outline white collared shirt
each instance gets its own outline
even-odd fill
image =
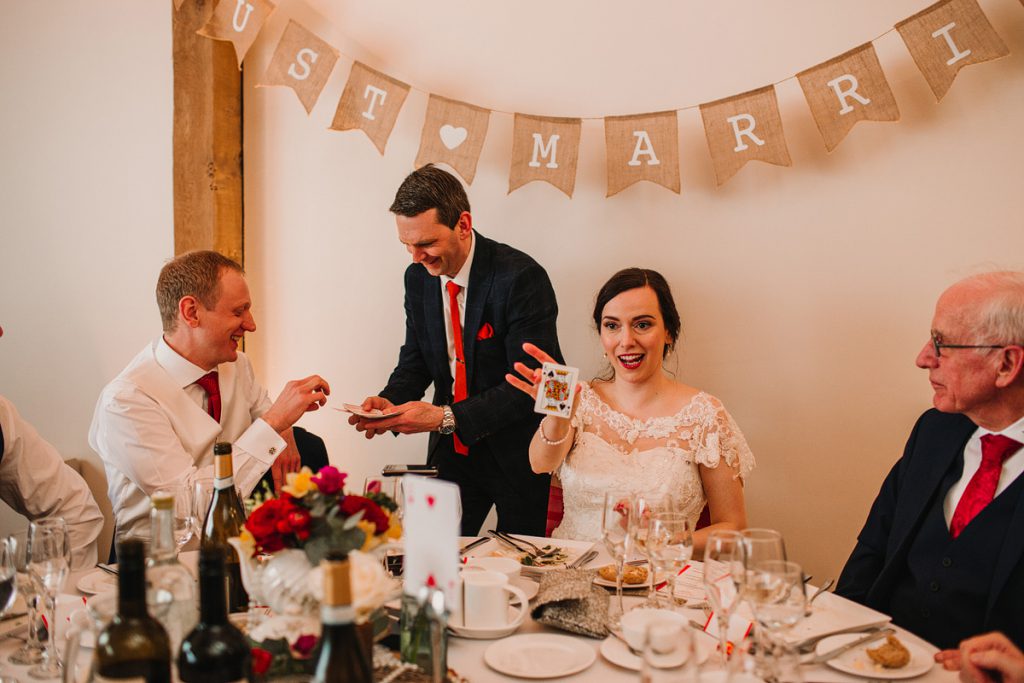
[[[439,277],[442,296],[444,320],[448,351],[449,366],[453,380],[452,393],[454,397],[454,380],[456,373],[456,357],[453,328],[451,320],[449,297],[447,290],[447,283],[452,281],[461,287],[457,300],[459,311],[460,325],[463,329],[463,351],[467,346],[467,332],[465,328],[465,306],[472,263],[474,258],[476,242],[475,233],[471,234],[471,246],[466,260],[457,274],[453,278],[443,275]]]
[[[988,434],[1001,434],[1024,444],[1024,416],[1004,430],[997,432],[992,432],[981,427],[977,428],[965,446],[963,456],[964,464],[961,478],[949,490],[944,501],[944,516],[948,527],[958,504],[969,482],[980,467],[982,459],[981,437]],[[995,494],[997,497],[1024,472],[1024,449],[1023,447],[1004,461]]]

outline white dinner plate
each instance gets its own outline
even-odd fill
[[[689,569],[677,576],[675,590],[675,597],[685,603],[692,603],[703,602],[706,598],[702,581],[703,563],[691,560]],[[615,582],[606,580],[597,575],[594,581],[595,585],[613,589],[617,586]],[[650,582],[646,581],[640,584],[623,584],[623,589],[642,589],[648,586]],[[656,578],[656,583],[660,582],[665,578],[659,574]]]
[[[642,658],[632,653],[628,645],[613,635],[609,635],[602,643],[600,647],[600,653],[608,661],[623,668],[636,671],[640,671],[642,667]],[[698,664],[702,664],[707,661],[713,648],[708,639],[700,637],[698,633],[693,633],[696,639],[697,655]],[[686,662],[684,656],[678,664]]]
[[[118,578],[100,569],[96,568],[80,578],[76,584],[77,591],[87,594],[92,595],[112,590],[116,590],[118,586]]]
[[[510,583],[523,591],[526,596],[527,600],[531,600],[536,596],[539,591],[539,583],[519,576]],[[512,602],[513,606],[518,604],[518,599],[513,596]]]
[[[887,669],[872,661],[866,653],[867,648],[877,648],[886,641],[882,639],[856,648],[827,661],[826,665],[841,672],[864,678],[891,680],[915,678],[926,673],[935,665],[933,656],[937,649],[917,641],[903,631],[896,635],[908,650],[911,656],[910,662],[904,667],[897,669]],[[862,637],[863,633],[839,634],[823,639],[816,647],[816,654],[822,654]]]
[[[590,642],[564,635],[542,634],[524,634],[509,637],[494,643],[487,648],[484,654],[485,663],[498,672],[517,677],[533,679],[553,678],[571,675],[584,670],[591,666],[596,659],[596,652]]]
[[[593,542],[530,536],[515,534],[514,537],[526,540],[541,548],[549,545],[563,548],[567,556],[564,562],[554,565],[542,566],[522,565],[530,569],[543,572],[563,568],[577,559],[595,546]],[[522,561],[523,554],[491,538],[485,543],[468,552],[466,557],[485,557],[489,556],[508,557]]]
[[[785,637],[788,642],[794,643],[813,637],[842,630],[854,631],[887,624],[892,620],[889,616],[829,592],[820,595],[811,606],[811,615],[801,620],[787,632]]]

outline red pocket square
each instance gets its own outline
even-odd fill
[[[476,339],[479,340],[483,340],[491,338],[494,336],[494,329],[490,323],[484,323],[478,332]]]

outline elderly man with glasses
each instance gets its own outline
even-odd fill
[[[1003,630],[1019,647],[1024,643],[1024,476],[1024,304],[1024,272],[993,272],[966,278],[944,291],[936,305],[930,338],[918,354],[916,364],[929,372],[934,407],[919,418],[902,456],[887,476],[838,583],[837,593],[893,616],[893,621],[942,648],[955,648],[962,639],[990,630]]]

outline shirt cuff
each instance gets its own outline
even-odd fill
[[[267,423],[260,417],[254,421],[250,426],[235,442],[234,446],[267,466],[271,465],[286,446],[285,440]]]

